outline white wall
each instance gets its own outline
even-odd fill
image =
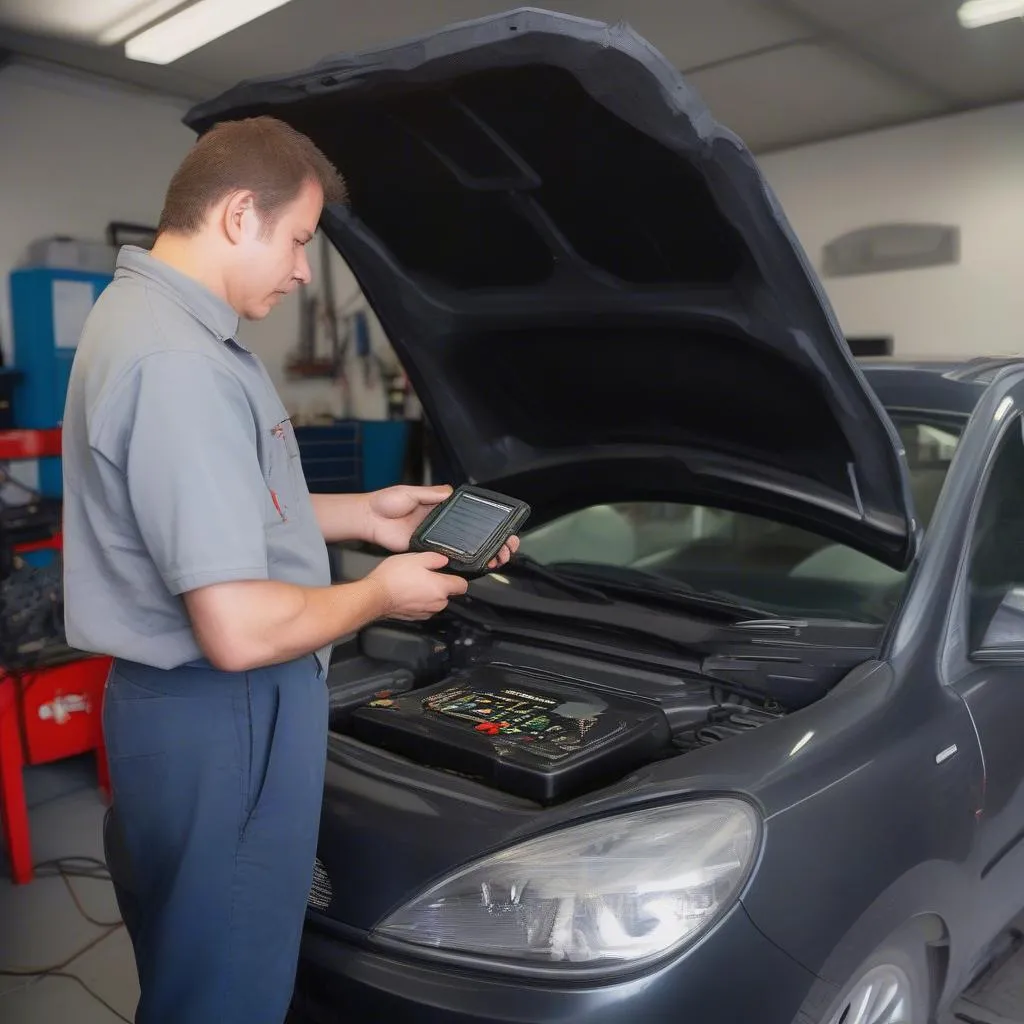
[[[186,103],[135,91],[85,76],[16,63],[0,69],[0,327],[5,357],[10,362],[11,336],[7,272],[21,262],[31,241],[55,234],[102,241],[109,221],[156,224],[167,182],[195,137],[181,122]],[[297,342],[299,304],[293,295],[260,324],[244,324],[239,335],[264,359],[291,413],[299,419],[321,412],[370,418],[384,416],[384,391],[375,383],[366,388],[360,366],[350,367],[351,401],[346,409],[341,387],[334,381],[290,382],[283,377],[284,356]],[[355,281],[339,257],[332,260],[336,300],[340,303],[355,289]],[[376,350],[387,358],[390,353],[378,324],[371,316],[371,334]],[[315,250],[310,252],[316,276],[320,274]]]
[[[1019,103],[765,156],[760,163],[819,273],[824,244],[847,231],[882,222],[923,221],[958,225],[961,230],[961,263],[955,266],[823,280],[847,335],[892,335],[897,355],[1024,352],[1024,104]]]
[[[174,101],[116,88],[86,77],[52,72],[16,63],[0,70],[0,266],[4,279],[0,299],[5,357],[10,355],[11,339],[6,272],[21,261],[30,242],[55,233],[102,241],[108,221],[117,220],[148,224],[157,218],[168,176],[189,147],[191,134],[179,122],[185,106]]]

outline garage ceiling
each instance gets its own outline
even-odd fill
[[[959,0],[551,0],[547,6],[571,14],[608,21],[625,20],[655,44],[696,86],[718,119],[739,133],[755,151],[763,152],[1024,97],[1024,20],[967,31],[955,18]],[[191,100],[202,99],[248,77],[299,69],[331,53],[356,50],[413,36],[451,22],[503,11],[518,4],[504,0],[296,0],[164,68],[135,62],[123,57],[123,44],[103,46],[96,41],[106,27],[149,2],[162,13],[186,3],[171,0],[0,0],[0,49],[100,74]]]

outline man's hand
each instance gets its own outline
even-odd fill
[[[451,486],[420,487],[404,485],[397,485],[367,494],[367,538],[373,543],[393,552],[407,552],[414,532],[434,507],[453,494]],[[511,538],[489,565],[491,570],[507,563],[518,547],[518,538]]]
[[[379,618],[423,620],[444,610],[452,596],[466,593],[468,581],[456,575],[439,573],[448,560],[438,553],[406,553],[385,558],[366,578],[349,583],[313,588],[267,580],[234,581],[200,588],[183,595],[199,646],[213,665],[223,671],[240,672],[297,658],[360,629]]]
[[[451,487],[446,485],[429,487],[423,486],[396,485],[367,494],[367,539],[379,546],[396,553],[408,551],[412,535],[432,509],[449,497],[453,493]]]
[[[393,555],[382,562],[366,577],[367,581],[381,588],[386,617],[411,621],[426,619],[444,610],[452,596],[464,594],[469,586],[466,579],[437,571],[447,564],[447,558],[437,553],[429,552]]]

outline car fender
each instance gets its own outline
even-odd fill
[[[971,890],[966,874],[953,864],[932,861],[912,869],[879,894],[817,965],[803,964],[826,984],[814,987],[804,1011],[815,1005],[815,992],[829,1001],[837,989],[847,984],[866,960],[877,950],[891,944],[896,935],[904,947],[916,943],[930,950],[931,984],[938,1000],[943,1002],[956,996],[966,981],[965,974],[972,964],[971,950],[963,935],[951,932],[948,921],[964,920],[970,908]]]
[[[840,987],[866,958],[908,923],[929,914],[949,936],[950,973],[955,979],[970,962],[977,880],[969,865],[982,775],[980,755],[970,718],[958,696],[933,685],[898,686],[884,695],[878,676],[867,686],[850,685],[814,706],[815,715],[843,723],[820,744],[808,743],[791,762],[785,781],[764,779],[757,789],[766,813],[760,862],[741,899],[752,921],[771,940],[814,975]],[[856,713],[868,694],[876,702],[875,713]],[[808,752],[817,756],[795,765]]]

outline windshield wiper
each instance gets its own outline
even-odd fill
[[[611,591],[626,595],[654,597],[680,606],[728,612],[747,618],[764,619],[776,619],[777,615],[763,608],[749,604],[727,593],[701,591],[682,581],[673,581],[633,567],[586,563],[566,562],[545,567],[563,579],[585,582],[606,592]]]
[[[500,572],[513,576],[518,574],[543,581],[569,594],[602,604],[610,604],[614,601],[603,591],[586,583],[572,579],[529,556],[521,553],[516,553],[512,560],[502,567]]]

